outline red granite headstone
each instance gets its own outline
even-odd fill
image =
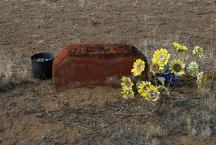
[[[127,76],[131,75],[131,70],[134,62],[137,58],[141,58],[147,61],[146,59],[134,46],[122,44],[80,44],[70,45],[65,47],[57,57],[54,61],[53,66],[53,82],[55,87],[57,91],[77,84],[82,86],[97,85],[104,85],[109,84],[109,81],[115,81],[116,78],[120,79],[123,76]],[[144,73],[145,79],[148,80],[148,66],[146,62],[146,69]]]

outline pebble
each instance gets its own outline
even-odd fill
[[[47,59],[49,58],[38,58],[34,60],[37,62],[45,62],[51,60],[51,58]]]

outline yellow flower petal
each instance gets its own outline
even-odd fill
[[[151,84],[152,83],[148,82],[142,81],[144,82],[139,83],[138,88],[138,92],[141,96],[145,98],[146,96],[146,94],[149,86],[150,88]]]
[[[145,62],[143,60],[139,59],[138,59],[134,62],[133,67],[134,68],[130,71],[132,72],[134,76],[140,76],[145,69]]]
[[[187,51],[189,49],[187,47],[178,43],[174,42],[173,45],[175,49],[176,47],[177,51]]]
[[[128,90],[126,89],[132,89],[133,84],[134,85],[130,77],[127,77],[123,76],[121,80],[121,83],[122,89]]]
[[[157,64],[161,67],[162,67],[167,64],[170,58],[170,53],[165,49],[161,48],[161,49],[155,51],[153,56],[152,61],[153,64]]]
[[[156,64],[151,64],[150,68],[150,72],[154,75],[161,72],[159,71],[162,70],[162,66],[161,68],[158,64],[154,63]]]
[[[131,99],[135,98],[134,94],[135,94],[132,88],[130,89],[123,88],[121,93],[124,100],[125,99]]]
[[[156,87],[151,85],[148,89],[146,95],[145,99],[151,102],[155,102],[160,99],[160,93],[157,89]]]
[[[178,60],[174,60],[176,61],[172,61],[170,64],[169,68],[171,72],[172,73],[178,76],[180,76],[184,74],[185,72],[184,73],[185,63],[182,62]]]

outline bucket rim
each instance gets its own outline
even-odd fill
[[[31,61],[38,63],[41,63],[48,62],[54,59],[54,57],[53,53],[47,52],[39,52],[41,53],[36,53],[31,56]],[[44,55],[42,54],[47,54],[51,56],[49,60],[43,62],[39,62],[34,59],[37,55]]]

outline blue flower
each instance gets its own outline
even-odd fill
[[[163,71],[165,72],[161,74],[160,77],[164,77],[165,79],[165,84],[167,85],[174,86],[178,83],[180,82],[180,78],[175,75],[172,73],[167,69],[168,70]]]

